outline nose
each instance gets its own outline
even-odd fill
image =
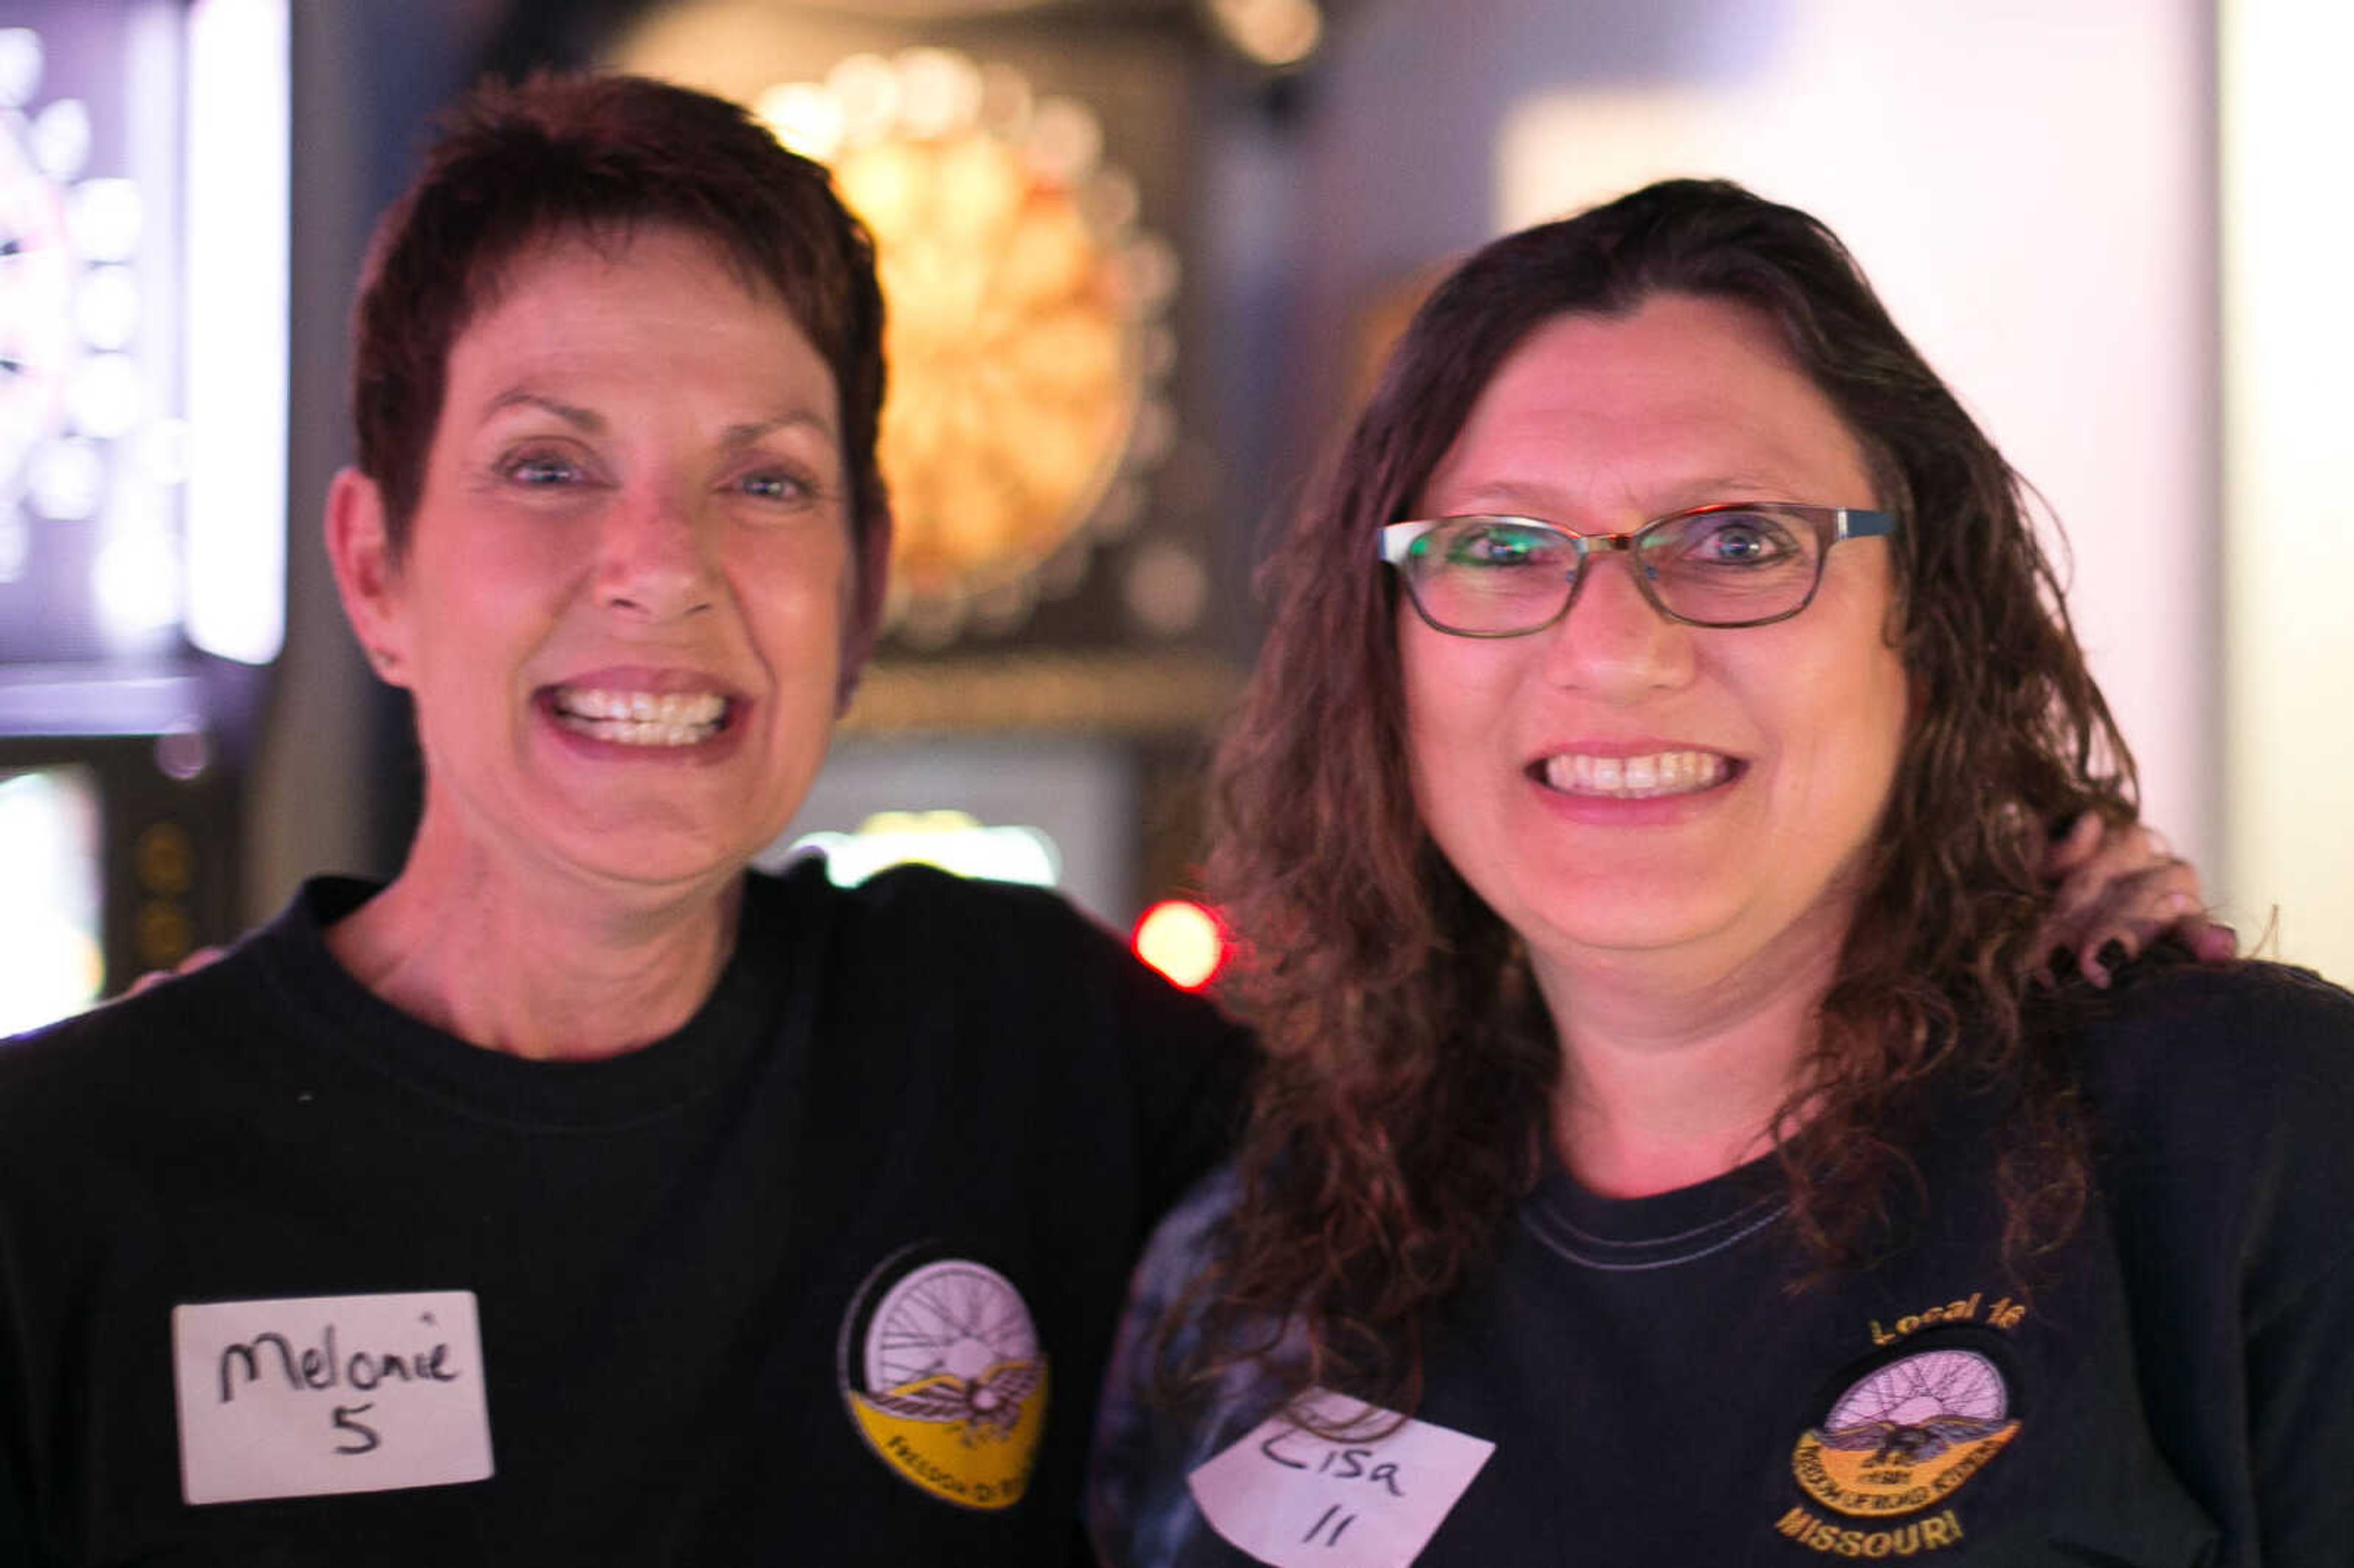
[[[605,514],[598,539],[597,595],[600,605],[652,624],[667,623],[706,610],[715,602],[719,578],[710,533],[716,521],[704,518],[690,499],[653,486],[619,495]]]
[[[1585,560],[1567,614],[1541,635],[1548,639],[1546,674],[1557,684],[1610,701],[1624,702],[1685,684],[1693,675],[1695,653],[1691,629],[1667,617],[1649,601],[1633,577],[1638,564],[1628,553],[1600,550]]]

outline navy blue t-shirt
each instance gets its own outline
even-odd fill
[[[1596,1196],[1555,1168],[1516,1210],[1487,1273],[1449,1305],[1430,1341],[1419,1420],[1494,1446],[1467,1480],[1440,1464],[1373,1477],[1386,1449],[1258,1434],[1278,1401],[1233,1376],[1206,1414],[1180,1417],[1143,1397],[1153,1322],[1200,1265],[1234,1190],[1223,1174],[1179,1208],[1149,1249],[1107,1393],[1089,1508],[1100,1551],[1118,1568],[1194,1568],[1250,1563],[1197,1503],[1187,1478],[1231,1449],[1258,1491],[1238,1505],[1228,1477],[1209,1510],[1285,1561],[1352,1568],[1377,1561],[1501,1568],[1521,1564],[1799,1564],[1820,1557],[1916,1559],[1941,1563],[2346,1564],[2354,1552],[2354,997],[2294,970],[2243,965],[2137,973],[2078,1033],[2097,1185],[2084,1220],[2058,1251],[2006,1265],[1994,1174],[2009,1103],[1999,1091],[1942,1093],[1908,1146],[1923,1181],[1899,1240],[1867,1265],[1817,1280],[1787,1226],[1779,1162],[1769,1160],[1684,1190],[1624,1202]],[[1375,1527],[1415,1486],[1435,1489],[1448,1506],[1417,1555],[1384,1557]]]
[[[532,1063],[470,1046],[386,1005],[334,963],[321,932],[371,893],[358,883],[314,882],[280,919],[212,968],[0,1048],[0,1563],[1023,1563],[1065,1561],[1077,1542],[1078,1483],[1093,1397],[1129,1265],[1153,1222],[1227,1143],[1246,1049],[1238,1029],[1136,964],[1115,938],[1049,895],[906,871],[840,891],[811,867],[748,881],[737,950],[703,1009],[673,1035],[608,1061]]]

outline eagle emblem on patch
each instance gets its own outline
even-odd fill
[[[1833,1403],[1819,1425],[1802,1434],[1793,1452],[1792,1471],[1802,1489],[1816,1501],[1846,1516],[1867,1519],[1902,1516],[1943,1502],[1994,1457],[2019,1432],[2021,1423],[2010,1415],[2009,1389],[1994,1359],[1974,1349],[1924,1349],[1889,1361],[1851,1383]]]
[[[838,1355],[838,1376],[849,1414],[867,1446],[894,1472],[922,1491],[959,1506],[985,1510],[1008,1509],[1024,1495],[1044,1429],[1049,1368],[1027,1303],[1007,1277],[984,1264],[925,1246],[896,1253],[862,1283],[843,1320]]]

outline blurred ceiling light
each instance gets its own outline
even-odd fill
[[[780,143],[790,150],[820,163],[831,161],[843,143],[844,117],[841,99],[824,87],[813,82],[796,82],[776,85],[761,94],[753,106],[756,113],[772,131]]]
[[[84,343],[94,349],[115,350],[126,347],[132,341],[139,318],[139,297],[135,278],[130,267],[115,264],[93,268],[83,277],[73,302],[75,323]]]
[[[101,178],[84,181],[73,187],[69,200],[69,227],[77,252],[88,261],[125,261],[131,260],[137,248],[142,224],[142,204],[136,185],[128,178]]]
[[[137,362],[126,354],[106,353],[88,355],[76,366],[69,377],[66,399],[69,420],[78,433],[109,440],[131,431],[145,412],[147,401],[143,378]]]
[[[889,133],[900,111],[901,79],[889,61],[873,53],[860,53],[843,58],[828,72],[822,87],[838,101],[843,140],[853,144],[877,139]]]
[[[1207,12],[1221,36],[1235,48],[1257,64],[1275,70],[1299,66],[1313,53],[1323,37],[1323,14],[1315,0],[1206,0]]]
[[[982,96],[980,69],[968,58],[940,48],[912,48],[899,57],[898,70],[902,99],[899,114],[904,133],[920,139],[938,139],[971,123],[977,117]]]
[[[44,62],[42,47],[37,35],[27,27],[0,28],[0,106],[15,107],[27,101],[38,86]]]
[[[87,107],[79,100],[63,99],[46,106],[32,122],[30,142],[35,162],[53,181],[70,181],[80,175],[90,151],[91,125]]]
[[[184,585],[175,539],[152,519],[141,519],[138,525],[111,535],[96,553],[90,568],[92,594],[101,627],[111,641],[135,644],[180,623]]]
[[[66,439],[49,442],[34,453],[27,475],[27,496],[33,508],[50,520],[78,522],[94,516],[105,494],[107,473],[104,459],[97,443],[86,440]]]

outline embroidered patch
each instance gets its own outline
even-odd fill
[[[2021,1425],[2009,1415],[2009,1394],[1996,1361],[1975,1350],[1939,1347],[1892,1360],[1851,1383],[1833,1404],[1819,1425],[1801,1435],[1793,1452],[1792,1469],[1801,1488],[1819,1504],[1852,1518],[1901,1517],[1947,1499],[2010,1441]]]
[[[1321,1438],[1307,1431],[1287,1412],[1271,1418],[1188,1474],[1187,1488],[1204,1518],[1221,1537],[1262,1563],[1288,1568],[1406,1568],[1422,1551],[1494,1451],[1494,1443],[1427,1422],[1413,1420],[1319,1389],[1301,1396],[1303,1413],[1341,1439]]]
[[[1047,1361],[1024,1298],[1007,1277],[983,1264],[917,1247],[893,1255],[863,1283],[844,1318],[838,1351],[838,1377],[849,1413],[867,1445],[896,1473],[921,1490],[959,1506],[991,1511],[1009,1508],[1023,1496],[1036,1458],[1047,1413]]]

